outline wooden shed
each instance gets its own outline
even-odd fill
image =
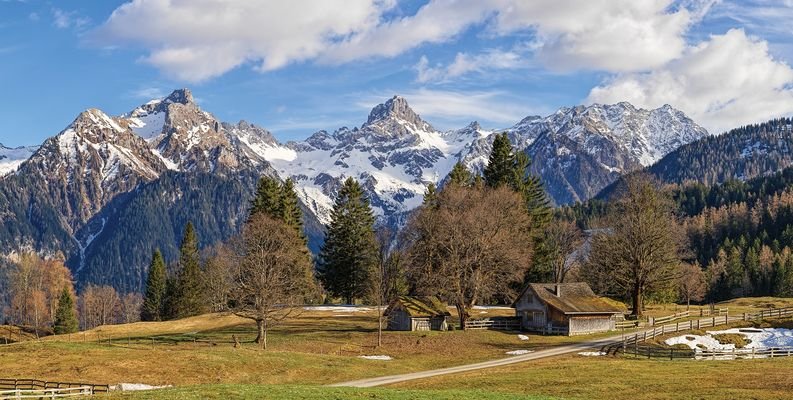
[[[573,283],[551,284],[530,283],[524,289],[513,305],[516,310],[516,316],[521,319],[521,327],[527,330],[540,331],[546,333],[557,333],[569,335],[577,335],[614,330],[616,317],[625,311],[615,306],[596,295],[586,283]]]
[[[406,296],[401,296],[388,306],[384,313],[388,320],[388,330],[414,331],[447,330],[448,327],[447,318],[451,315],[448,310],[445,304],[436,297],[431,297],[421,298]]]

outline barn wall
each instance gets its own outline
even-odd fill
[[[571,316],[569,322],[569,335],[583,334],[613,330],[615,325],[612,315],[594,315],[592,316]]]
[[[405,311],[404,309],[398,309],[393,311],[388,317],[388,330],[406,331],[410,331],[412,328],[412,324],[411,319]]]
[[[530,289],[525,291],[515,304],[516,314],[517,317],[521,318],[521,326],[526,329],[542,327],[546,325],[546,317],[548,313],[546,305],[535,296],[533,290]],[[534,319],[534,313],[543,313],[540,317]]]

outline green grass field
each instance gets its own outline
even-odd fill
[[[237,399],[241,398],[248,399],[287,400],[299,399],[312,400],[365,399],[400,400],[418,400],[422,399],[445,400],[474,399],[489,400],[497,400],[520,399],[531,400],[552,399],[548,397],[529,396],[480,390],[414,390],[378,388],[368,389],[346,388],[334,388],[311,386],[277,385],[203,385],[150,391],[119,393],[107,397],[110,399],[151,400],[214,400]]]
[[[134,383],[176,386],[171,389],[131,393],[115,393],[110,398],[149,399],[282,398],[329,399],[362,398],[370,399],[459,398],[502,399],[523,398],[609,399],[616,397],[643,399],[682,398],[698,399],[737,398],[773,399],[786,397],[793,389],[793,359],[718,361],[670,361],[601,357],[565,356],[480,371],[407,382],[386,388],[362,389],[331,388],[320,386],[331,383],[453,366],[507,357],[506,352],[519,349],[536,350],[615,334],[571,337],[529,335],[530,341],[521,341],[515,332],[484,331],[422,332],[384,332],[384,346],[375,349],[376,322],[374,311],[343,313],[324,311],[308,311],[293,320],[271,330],[266,351],[251,342],[255,335],[254,324],[231,315],[211,314],[175,321],[106,326],[85,333],[49,337],[0,347],[0,378],[33,378],[52,381],[77,381],[101,384]],[[772,306],[783,307],[791,304],[788,299],[759,298],[735,300],[725,305],[738,314]],[[390,355],[394,360],[384,361],[361,359],[358,355]],[[233,348],[233,335],[243,343],[241,348]],[[504,315],[509,310],[494,310],[487,313]],[[790,327],[793,323],[783,322],[774,326]]]

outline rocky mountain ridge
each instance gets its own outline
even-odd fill
[[[115,118],[97,109],[86,110],[59,134],[48,139],[23,162],[16,158],[15,170],[0,179],[0,248],[11,251],[27,247],[47,254],[63,253],[79,280],[113,284],[125,290],[138,290],[153,246],[166,246],[165,253],[175,255],[176,242],[186,221],[193,220],[207,245],[232,235],[241,224],[258,175],[292,178],[305,209],[310,241],[314,250],[322,240],[321,223],[327,223],[335,196],[344,179],[353,177],[361,182],[381,223],[399,228],[409,212],[420,204],[428,183],[440,184],[458,160],[474,170],[481,170],[487,162],[495,131],[482,128],[476,121],[461,129],[441,132],[414,112],[403,97],[396,96],[374,107],[363,124],[357,127],[316,132],[303,141],[280,144],[268,130],[243,121],[234,124],[223,122],[197,105],[188,89],[179,89],[163,99],[153,100]],[[587,199],[623,174],[652,162],[679,146],[708,134],[677,110],[667,106],[654,110],[637,109],[627,103],[564,108],[547,117],[528,117],[505,131],[516,146],[533,158],[532,171],[541,177],[550,196],[558,204]]]

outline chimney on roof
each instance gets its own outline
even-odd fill
[[[555,284],[555,293],[556,297],[560,297],[561,295],[561,285],[559,284]]]

